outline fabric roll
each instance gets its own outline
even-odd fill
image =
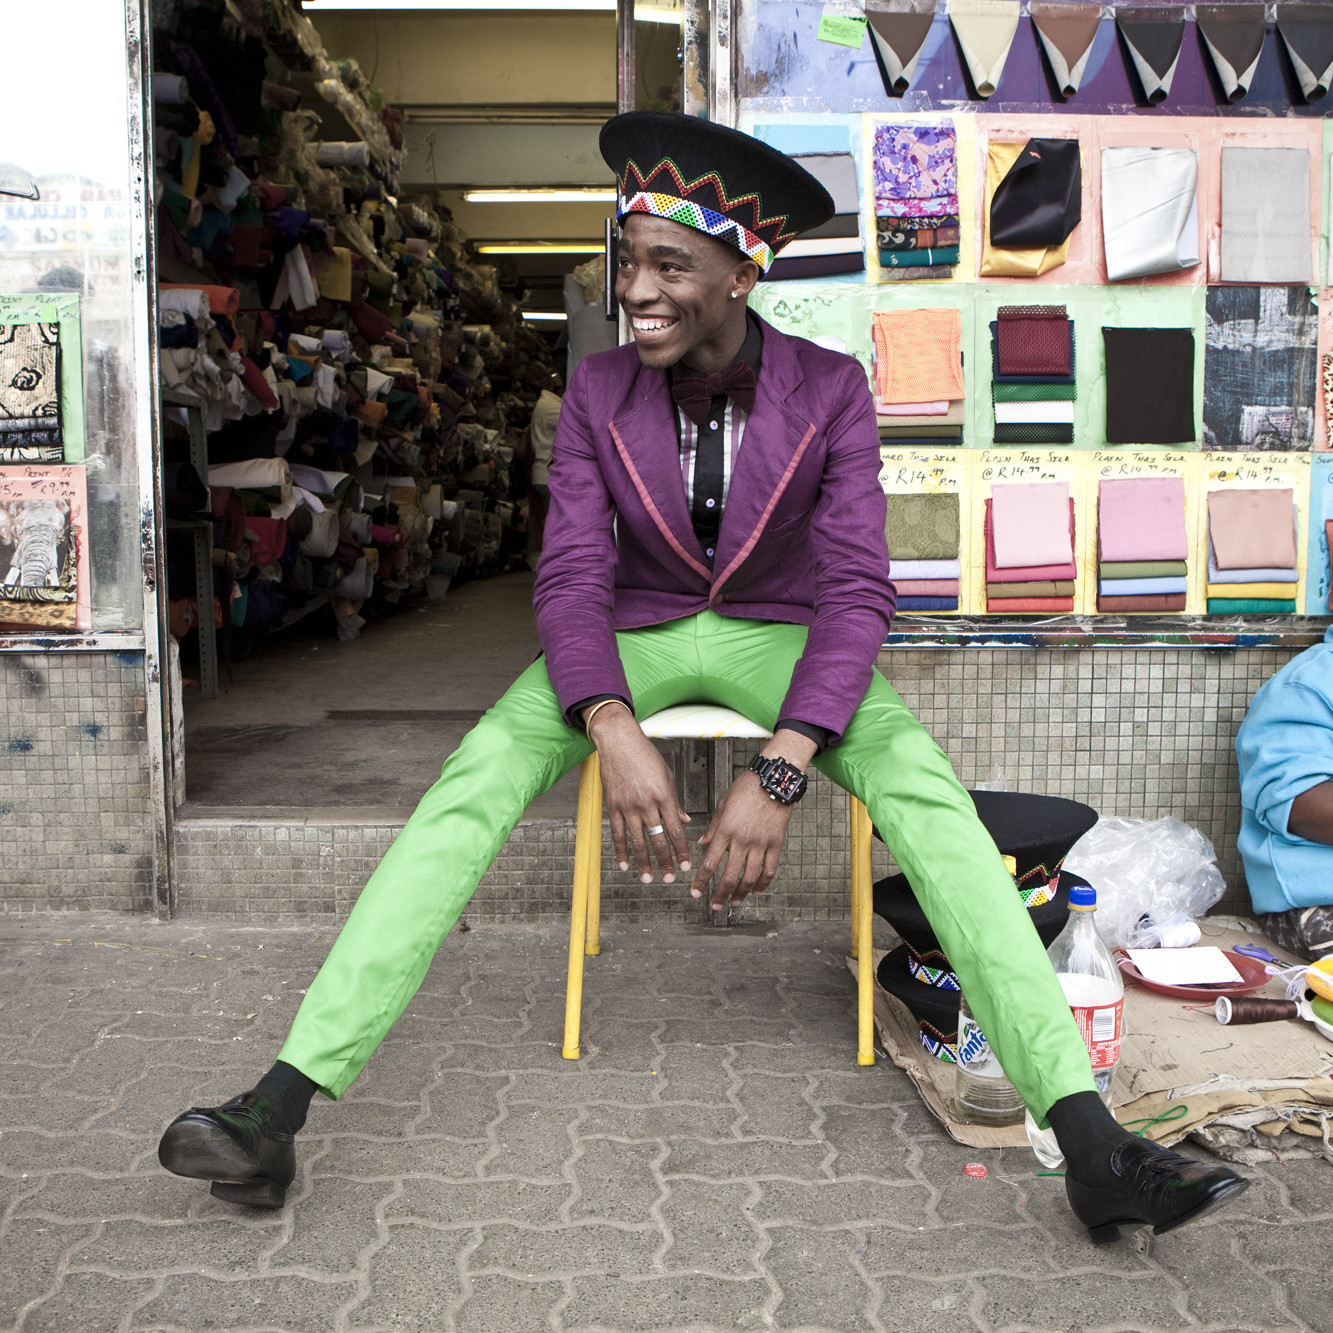
[[[1060,581],[1077,579],[1077,572],[1072,557],[1063,564],[1020,568],[1002,569],[997,566],[995,556],[992,502],[989,498],[984,501],[985,574],[986,583],[1056,580]],[[1070,500],[1068,527],[1071,553],[1075,527],[1075,515],[1074,502]]]
[[[332,557],[337,548],[340,532],[340,524],[338,512],[331,508],[326,508],[319,512],[312,513],[311,532],[300,541],[300,550],[303,555],[312,558],[327,558]]]
[[[286,460],[281,458],[260,458],[233,463],[210,466],[208,470],[208,483],[210,487],[228,487],[239,490],[257,490],[276,489],[283,500],[290,498],[293,484],[292,472]]]
[[[1000,374],[1007,376],[1024,375],[1067,375],[1071,373],[1072,325],[1064,306],[1028,306],[1024,307],[1000,307],[995,324],[996,362]]]
[[[1190,328],[1103,328],[1106,374],[1106,438],[1108,443],[1185,443],[1197,440],[1194,407],[1194,334]]]
[[[996,423],[993,428],[993,442],[997,444],[1069,444],[1074,442],[1074,429],[1071,424],[1049,423]]]
[[[960,259],[960,246],[950,246],[935,249],[893,250],[880,250],[878,258],[882,267],[891,269],[902,268],[913,268],[956,265]]]
[[[958,611],[958,598],[905,596],[898,599],[897,608],[898,612],[925,611]]]
[[[357,141],[348,142],[322,142],[315,145],[317,164],[324,167],[342,167],[365,168],[369,166],[369,148],[365,142]]]
[[[1233,3],[1196,5],[1196,22],[1228,102],[1234,104],[1243,98],[1249,90],[1263,47],[1265,35],[1266,7],[1262,4]]]
[[[1028,423],[1051,424],[1072,424],[1074,419],[1074,403],[1070,401],[1037,401],[1008,403],[998,402],[994,404],[994,416],[997,424],[1023,424]]]
[[[1185,611],[1187,597],[1183,594],[1168,596],[1116,597],[1099,597],[1097,603],[1099,612],[1145,613]]]
[[[1179,271],[1199,264],[1201,260],[1198,233],[1198,159],[1194,149],[1134,147],[1103,147],[1101,157],[1101,201],[1105,258],[1109,281],[1117,281]]]
[[[1075,590],[1073,580],[1052,581],[1051,580],[1007,583],[987,583],[986,588],[987,598],[997,598],[1072,597]]]
[[[215,315],[223,315],[229,318],[235,316],[239,309],[240,294],[236,288],[219,285],[162,283],[159,288],[163,291],[193,290],[203,292],[208,302],[209,312]]]
[[[1098,532],[1100,553],[1103,559],[1118,561],[1186,560],[1189,547],[1185,526],[1185,501],[1184,478],[1175,476],[1105,479],[1098,484]],[[1173,589],[1155,589],[1151,591],[1177,591]]]
[[[891,576],[896,580],[900,578],[908,580],[917,579],[925,580],[946,579],[957,580],[961,578],[961,561],[957,558],[933,560],[909,559],[901,559],[891,556]]]
[[[934,493],[890,493],[886,495],[886,518],[885,531],[894,568],[899,570],[899,560],[951,560],[958,556],[960,545],[960,502],[957,492]]]
[[[1206,588],[1206,596],[1211,599],[1291,599],[1294,595],[1294,584],[1282,582],[1255,582],[1251,583],[1236,583],[1208,584]]]
[[[1068,239],[1058,245],[1019,248],[993,246],[988,225],[983,236],[981,276],[1005,276],[1028,277],[1038,276],[1065,263],[1068,255]],[[1014,164],[1026,149],[1028,143],[992,141],[987,143],[986,186],[986,217],[989,222],[992,202],[998,189]]]
[[[1306,101],[1313,102],[1322,99],[1333,85],[1333,4],[1280,4],[1276,8],[1277,26]]]
[[[961,349],[961,310],[943,307],[877,312],[872,315],[872,331],[875,346],[878,394],[885,403],[962,399],[964,395]]]
[[[1310,186],[1310,157],[1307,148],[1223,147],[1221,151],[1221,277],[1224,282],[1309,284],[1312,280]]]
[[[188,80],[181,75],[169,73],[153,72],[151,81],[152,97],[155,103],[174,105],[183,105],[190,100]]]
[[[1061,246],[1066,242],[1081,218],[1082,184],[1080,144],[1076,138],[1034,138],[1027,141],[995,189],[990,201],[988,237],[991,245],[1012,249]]]
[[[316,253],[313,258],[315,276],[321,295],[330,300],[348,301],[352,299],[352,275],[351,250],[335,246]]]
[[[1207,599],[1207,614],[1290,614],[1295,612],[1295,601],[1274,599],[1211,599]]]
[[[1297,557],[1293,522],[1294,498],[1291,488],[1253,489],[1210,490],[1207,499],[1209,536],[1217,568],[1224,570],[1253,570],[1261,568],[1297,568]]]
[[[1184,8],[1164,7],[1118,7],[1115,12],[1117,25],[1146,99],[1150,105],[1157,105],[1168,96],[1177,66],[1183,37],[1185,13]]]
[[[1065,566],[1073,561],[1072,543],[1064,518],[1071,504],[1067,482],[1040,482],[1036,483],[998,483],[992,486],[990,499],[994,549],[997,567],[1001,569],[1027,568],[1035,566]]]
[[[1070,402],[1075,401],[1077,396],[1076,384],[1029,384],[992,381],[991,390],[993,403]]]
[[[876,56],[887,91],[892,96],[899,97],[907,91],[916,72],[921,53],[932,24],[936,0],[908,0],[902,7],[884,8],[869,3],[866,8],[866,18]]]
[[[973,88],[980,99],[988,98],[997,90],[1021,14],[1019,0],[950,0],[949,17],[960,46]]]
[[[1186,576],[1188,572],[1187,562],[1183,560],[1177,561],[1104,561],[1098,564],[1099,577],[1106,579],[1180,576]]]
[[[1070,2],[1066,0],[1032,0],[1028,10],[1062,97],[1072,97],[1077,92],[1085,73],[1092,47],[1100,26],[1101,6],[1097,4]]]
[[[987,598],[987,611],[993,613],[1007,612],[1012,613],[1035,612],[1052,613],[1073,612],[1073,598],[1040,597],[1042,598]]]
[[[159,311],[173,310],[180,312],[192,320],[205,319],[209,314],[209,298],[205,289],[190,287],[175,287],[165,284],[159,285],[158,298]]]
[[[1105,596],[1128,596],[1184,594],[1187,590],[1187,581],[1185,577],[1166,577],[1150,578],[1110,579],[1103,578],[1099,582],[1099,593]]]
[[[904,580],[896,578],[893,580],[899,596],[942,597],[957,597],[959,593],[959,580]]]

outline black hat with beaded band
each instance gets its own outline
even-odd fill
[[[907,1008],[916,1027],[919,1040],[928,1053],[943,1061],[956,1063],[960,994],[957,989],[950,990],[920,983],[908,969],[908,952],[905,944],[887,953],[877,967],[876,978],[880,986]]]
[[[1062,863],[1074,844],[1097,822],[1097,813],[1090,806],[1064,798],[1002,791],[974,791],[969,793],[979,818],[1003,854],[1012,859],[1019,895],[1047,944],[1062,928],[1068,912],[1068,886],[1082,881],[1061,871]],[[886,919],[918,955],[939,949],[939,944],[904,875],[897,874],[878,881],[873,888],[874,911]]]
[[[755,138],[728,127],[678,113],[633,110],[610,119],[602,127],[599,142],[603,158],[616,174],[618,191],[617,222],[634,213],[646,213],[704,232],[736,248],[766,273],[778,251],[800,233],[826,223],[835,213],[834,201],[820,182],[785,154]]]

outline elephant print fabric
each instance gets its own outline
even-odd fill
[[[68,630],[91,628],[86,538],[87,524],[86,484],[82,468],[65,466],[52,468],[20,467],[0,471],[0,626]]]
[[[0,464],[62,462],[63,456],[60,409],[59,325],[50,323],[0,324]]]

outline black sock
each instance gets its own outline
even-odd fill
[[[293,1066],[279,1059],[261,1079],[252,1091],[268,1100],[272,1110],[273,1127],[281,1132],[296,1134],[305,1123],[310,1103],[318,1085]]]
[[[1053,1104],[1048,1111],[1049,1122],[1065,1159],[1068,1173],[1080,1183],[1094,1187],[1111,1186],[1115,1183],[1110,1167],[1111,1153],[1117,1146],[1136,1137],[1118,1124],[1097,1093],[1085,1092],[1064,1097]]]

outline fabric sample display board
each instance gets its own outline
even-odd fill
[[[1009,248],[992,244],[989,224],[983,239],[981,276],[1036,277],[1066,262],[1069,245],[1068,236],[1060,244]],[[1007,142],[992,140],[987,145],[986,186],[986,217],[989,223],[993,199],[1011,169],[1027,149],[1028,142]]]
[[[998,87],[1020,17],[1020,0],[950,0],[949,18],[959,43],[972,86],[978,97],[985,99],[990,97]]]
[[[1310,156],[1307,148],[1223,147],[1221,151],[1221,277],[1224,282],[1310,283],[1313,279],[1311,248],[1310,183]]]
[[[1110,282],[1179,271],[1200,264],[1197,191],[1198,159],[1194,149],[1107,146],[1101,152],[1101,200],[1105,261]]]
[[[1205,449],[1286,451],[1308,449],[1313,441],[1317,387],[1318,309],[1307,288],[1302,286],[1212,286],[1207,289],[1203,420]]]
[[[1099,4],[1078,3],[1073,0],[1033,0],[1029,7],[1030,17],[1063,98],[1071,97],[1077,92],[1083,77],[1100,24],[1101,8]]]
[[[1191,328],[1120,328],[1104,327],[1106,382],[1106,442],[1140,444],[1193,442],[1197,438],[1194,413],[1194,338]]]
[[[1196,5],[1196,22],[1228,102],[1233,104],[1242,99],[1249,90],[1263,47],[1265,35],[1266,7],[1262,4],[1233,3]]]
[[[960,538],[960,506],[958,494],[953,492],[936,493],[890,493],[886,495],[887,508],[886,535],[894,568],[902,569],[900,561],[919,560],[952,560],[958,557]]]
[[[956,308],[925,308],[873,313],[872,329],[876,358],[878,395],[886,403],[961,399],[964,395],[961,347],[961,311]]]
[[[1322,99],[1333,85],[1333,5],[1321,4],[1279,3],[1276,12],[1278,29],[1306,101],[1312,102]]]
[[[60,405],[59,324],[37,323],[0,324],[0,464],[62,462],[63,458]]]
[[[1169,95],[1180,53],[1184,29],[1185,9],[1174,7],[1125,7],[1115,9],[1117,26],[1146,99],[1150,105],[1157,105]]]
[[[907,91],[915,74],[920,56],[934,18],[935,0],[908,0],[903,5],[890,8],[867,4],[866,18],[873,46],[887,92],[897,98]]]

